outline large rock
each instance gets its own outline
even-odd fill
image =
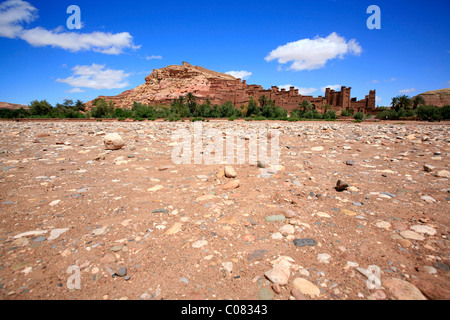
[[[124,145],[125,144],[123,139],[119,134],[115,133],[106,134],[103,140],[106,149],[111,150],[116,150],[121,149]]]
[[[417,287],[410,283],[406,281],[399,279],[392,278],[385,281],[381,284],[388,290],[395,299],[400,300],[428,300]]]

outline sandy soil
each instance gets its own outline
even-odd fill
[[[254,164],[230,164],[236,171],[236,179],[223,176],[224,164],[175,164],[170,157],[176,143],[171,138],[174,130],[184,128],[193,132],[192,123],[142,122],[39,122],[0,122],[0,298],[9,300],[42,299],[153,299],[157,300],[234,299],[312,299],[335,300],[408,298],[411,293],[431,299],[450,299],[448,238],[449,234],[449,157],[450,127],[448,123],[417,123],[259,122],[214,121],[203,124],[203,129],[242,130],[244,136],[261,128],[272,129],[279,133],[280,167],[259,168]],[[104,150],[103,137],[110,132],[116,132],[124,138],[125,146],[117,151]],[[280,261],[286,271],[281,284],[267,276],[267,272],[280,266]],[[380,269],[377,279],[363,274],[371,265]],[[314,239],[314,245],[299,247],[295,245],[295,239]],[[392,285],[392,279],[399,279],[411,287],[404,289]],[[350,186],[339,193],[335,188],[338,179]],[[284,220],[268,221],[267,217],[281,215]],[[228,189],[223,186],[238,179],[240,183]],[[307,287],[298,284],[297,278],[307,279]],[[79,289],[75,280],[79,269]],[[120,273],[119,268],[126,268],[126,275]],[[378,286],[369,289],[368,282]]]

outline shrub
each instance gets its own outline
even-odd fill
[[[429,119],[437,120],[442,118],[443,114],[439,107],[428,105],[422,105],[417,108],[417,115],[419,118],[424,120]]]
[[[353,109],[346,109],[341,111],[341,116],[345,117],[349,117],[353,116],[354,112]]]
[[[354,119],[356,120],[360,120],[361,122],[364,118],[364,113],[360,112],[356,112],[358,113],[354,114]]]
[[[336,111],[332,110],[329,110],[324,114],[323,119],[329,120],[333,120],[337,119],[337,116]]]

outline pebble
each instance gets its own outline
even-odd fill
[[[125,277],[127,274],[127,268],[123,267],[122,267],[118,269],[115,273],[116,276],[121,277]]]
[[[312,298],[319,296],[321,292],[319,288],[311,282],[303,278],[297,278],[293,280],[293,285],[301,294],[310,296]]]
[[[156,209],[151,212],[153,213],[169,213],[167,209]]]
[[[263,287],[259,290],[258,295],[258,300],[273,300],[275,296],[273,291],[266,287]]]
[[[294,245],[298,247],[309,246],[313,246],[317,245],[317,244],[316,240],[312,239],[294,239],[293,241]]]
[[[411,226],[410,229],[414,230],[414,231],[419,233],[431,235],[432,236],[436,234],[436,230],[433,227],[425,225],[413,225],[415,226]]]
[[[192,245],[193,248],[200,248],[208,244],[208,241],[204,240],[199,240],[195,242]]]
[[[329,259],[332,257],[328,254],[324,253],[325,254],[318,254],[317,259],[318,257],[319,262],[325,263],[329,263]]]
[[[282,221],[286,219],[287,218],[283,215],[273,215],[265,217],[265,220],[268,222]]]
[[[420,234],[410,230],[404,230],[406,231],[401,231],[400,234],[403,238],[408,239],[421,241],[425,240],[425,237]]]
[[[69,230],[68,228],[65,228],[61,229],[54,229],[50,231],[50,235],[48,239],[49,240],[54,240],[60,237],[60,235],[61,235]]]
[[[442,171],[438,171],[436,174],[436,177],[450,178],[450,172],[446,170],[440,170]]]
[[[109,150],[116,150],[121,149],[124,145],[125,144],[123,139],[119,134],[115,133],[112,133],[105,135],[103,141],[106,149]]]
[[[268,251],[266,250],[255,250],[247,256],[247,260],[250,262],[257,261],[257,260],[261,260]]]
[[[233,167],[231,166],[225,166],[224,171],[224,173],[225,177],[230,178],[235,178],[237,177],[237,173]]]
[[[283,235],[285,235],[294,234],[295,230],[294,226],[292,225],[288,224],[286,225],[285,225],[281,227],[280,227],[278,231]]]

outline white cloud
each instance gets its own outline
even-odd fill
[[[23,28],[21,23],[29,23],[37,18],[37,9],[27,2],[19,0],[9,0],[0,4],[0,37],[15,38],[19,35]]]
[[[59,32],[59,30],[54,30],[50,31],[39,27],[29,30],[25,30],[21,33],[20,38],[26,41],[33,46],[39,47],[42,46],[49,46],[56,47],[75,52],[83,50],[91,50],[106,54],[121,54],[125,48],[131,48],[135,49],[139,48],[133,45],[133,37],[127,32],[117,33],[117,34],[98,32],[88,33],[66,32]]]
[[[290,87],[295,87],[293,88],[298,89],[299,93],[299,94],[304,95],[309,95],[312,93],[317,91],[317,89],[312,87],[308,88],[301,87],[297,87],[289,84],[285,85],[283,85],[277,86],[281,89],[287,89],[285,90],[289,91]]]
[[[336,91],[341,89],[342,86],[340,84],[336,84],[334,85],[330,85],[323,87],[321,87],[321,91],[324,92],[326,91],[326,88],[329,88]]]
[[[232,71],[224,72],[227,74],[232,76],[236,78],[239,78],[243,80],[247,78],[248,79],[252,74],[252,72],[244,71],[244,70],[242,71]]]
[[[417,91],[415,88],[410,88],[408,89],[400,90],[399,92],[404,94],[411,93]]]
[[[372,84],[376,84],[379,83],[379,80],[375,80],[377,79],[371,81]]]
[[[50,46],[74,52],[84,50],[116,55],[121,53],[126,49],[137,49],[141,47],[133,45],[133,37],[127,32],[112,34],[114,33],[95,32],[89,33],[65,32],[64,27],[60,26],[53,30],[48,30],[41,27],[36,27],[32,29],[24,29],[22,24],[31,22],[37,18],[37,9],[28,2],[20,0],[9,0],[0,4],[0,37],[15,38],[19,38],[36,47],[46,46]]]
[[[113,89],[124,88],[130,84],[125,80],[131,75],[121,70],[105,69],[105,65],[92,64],[91,66],[86,65],[76,66],[72,69],[74,74],[74,75],[64,79],[58,79],[55,81],[59,82],[66,83],[76,88],[107,89]]]
[[[347,42],[345,38],[338,35],[338,34],[334,32],[325,38],[316,37],[313,39],[303,39],[280,46],[271,52],[265,59],[267,62],[277,59],[280,64],[285,64],[292,61],[291,65],[288,69],[297,71],[306,70],[311,70],[323,68],[329,60],[337,58],[343,59],[345,55],[352,54],[357,56],[361,54],[362,48],[356,40],[352,39]]]
[[[73,89],[65,91],[67,93],[81,93],[86,91],[79,88],[73,88]]]
[[[384,99],[380,98],[382,97],[376,96],[375,101],[378,103],[382,103],[380,102]]]
[[[392,78],[388,80],[383,80],[386,82],[393,82],[397,80],[396,78]]]
[[[146,60],[161,59],[162,59],[162,56],[160,55],[153,55],[151,56],[146,56]]]

